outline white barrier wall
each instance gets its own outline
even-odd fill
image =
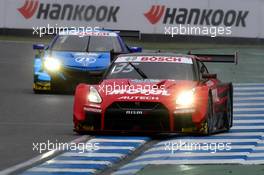
[[[165,28],[177,26],[181,25],[190,27],[215,26],[231,27],[232,34],[228,37],[264,38],[264,0],[73,0],[0,0],[0,28],[14,28],[29,29],[33,27],[43,27],[48,25],[55,26],[89,26],[93,27],[97,26],[106,28],[128,30],[138,30],[144,33],[151,33],[164,34]]]
[[[4,22],[5,18],[5,10],[4,12],[5,2],[7,1],[0,1],[0,28],[4,27],[5,21]]]

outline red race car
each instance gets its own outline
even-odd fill
[[[87,132],[91,133],[110,132],[139,132],[170,133],[198,133],[207,135],[222,131],[228,131],[232,125],[233,113],[233,90],[232,83],[224,83],[218,80],[216,74],[210,74],[204,62],[232,62],[236,63],[237,58],[236,54],[232,55],[220,55],[190,54],[186,55],[170,53],[142,53],[138,54],[127,54],[119,55],[110,66],[103,79],[98,85],[80,84],[77,86],[75,94],[73,119],[74,123],[74,130],[79,133]]]

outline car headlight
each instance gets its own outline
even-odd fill
[[[193,105],[194,101],[194,90],[190,90],[188,91],[184,91],[180,93],[177,97],[176,102],[177,105],[185,106],[189,106]]]
[[[45,69],[49,70],[47,71],[53,71],[51,72],[57,71],[59,70],[61,66],[61,62],[58,60],[54,58],[47,58],[46,60],[45,58],[44,65]]]
[[[101,103],[102,102],[102,98],[100,96],[98,92],[94,87],[90,87],[90,91],[87,98],[88,98],[88,101],[94,103]]]

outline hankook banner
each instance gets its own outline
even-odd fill
[[[29,29],[35,27],[44,27],[48,25],[56,27],[93,27],[97,26],[110,29],[131,30],[138,30],[143,33],[152,34],[178,34],[201,35],[205,34],[211,30],[221,30],[222,36],[235,37],[258,38],[264,38],[264,1],[258,0],[166,0],[111,0],[43,0],[2,0],[0,3],[0,27],[3,28]]]

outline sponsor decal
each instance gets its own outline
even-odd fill
[[[154,96],[124,96],[117,98],[120,100],[147,100],[145,101],[153,100],[157,100],[158,102],[159,98],[160,97]]]
[[[137,83],[158,83],[163,80],[155,79],[133,79],[129,81],[132,81],[130,82]]]
[[[36,19],[51,20],[56,20],[79,21],[84,21],[88,22],[92,21],[101,22],[117,22],[117,15],[119,11],[120,7],[121,6],[113,6],[99,5],[87,4],[83,5],[79,4],[74,4],[66,3],[68,4],[52,3],[48,3],[44,1],[42,2],[44,3],[39,3],[39,0],[25,0],[25,2],[23,6],[19,8],[18,9],[18,10],[25,19],[29,19],[33,17],[35,14],[36,18]]]
[[[127,110],[126,113],[126,115],[143,115],[143,111],[135,110]]]
[[[125,57],[126,62],[132,62],[137,60],[137,58],[135,57]]]
[[[120,62],[161,62],[178,63],[193,64],[192,58],[185,57],[181,57],[165,56],[140,56],[136,57],[133,57],[133,60],[132,57],[118,57],[115,62],[117,63]]]
[[[166,7],[163,5],[152,5],[151,7],[144,15],[149,22],[153,25],[158,23],[159,21],[163,24],[174,24],[189,25],[212,26],[220,26],[222,25],[227,26],[246,27],[246,20],[249,14],[249,10],[237,10],[231,9],[227,10],[219,9],[211,9],[189,8],[191,9],[180,7],[178,8]]]
[[[168,91],[164,89],[150,90],[134,89],[130,89],[126,90],[114,90],[108,93],[108,95],[120,95],[127,94],[131,95],[135,94],[150,95],[150,96],[153,95],[170,96],[169,92]]]
[[[151,24],[155,24],[160,21],[161,18],[165,10],[165,6],[163,5],[152,5],[149,11],[145,13],[144,14],[144,15],[148,20]]]
[[[75,62],[82,64],[84,66],[89,66],[91,64],[96,62],[96,58],[94,57],[76,57],[75,60]]]

